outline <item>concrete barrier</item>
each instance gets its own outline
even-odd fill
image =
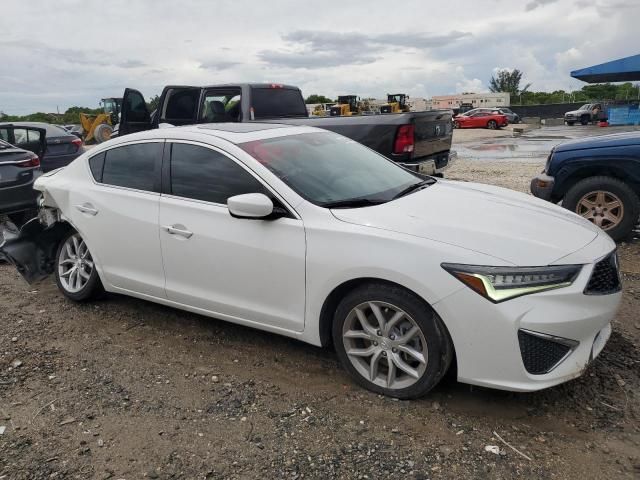
[[[539,117],[522,117],[522,122],[529,125],[540,125],[541,123],[541,118]]]
[[[549,118],[545,119],[542,119],[541,123],[547,126],[560,126],[564,125],[564,119],[562,118]]]

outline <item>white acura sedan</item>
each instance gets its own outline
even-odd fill
[[[356,142],[320,129],[271,124],[252,123],[205,125],[154,130],[113,139],[84,154],[66,168],[43,175],[35,184],[43,194],[39,220],[26,225],[19,238],[5,242],[1,250],[30,281],[53,272],[61,292],[74,301],[85,301],[106,290],[297,338],[314,345],[333,344],[344,367],[358,383],[371,391],[400,398],[419,397],[435,386],[454,362],[460,382],[516,391],[533,391],[578,377],[603,348],[611,332],[610,322],[622,297],[615,245],[606,234],[586,220],[566,210],[530,196],[495,187],[418,176]]]

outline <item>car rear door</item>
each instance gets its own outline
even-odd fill
[[[47,147],[46,138],[46,130],[43,128],[8,124],[0,126],[0,139],[4,140],[13,145],[19,148],[33,152],[42,160]]]
[[[132,133],[151,129],[151,117],[147,107],[146,102],[143,96],[138,90],[126,88],[123,97],[122,103],[121,120],[119,125],[118,134],[120,136]]]

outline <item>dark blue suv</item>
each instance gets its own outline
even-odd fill
[[[630,235],[639,219],[640,211],[640,131],[577,139],[558,145],[550,153],[543,172],[534,178],[531,183],[531,192],[537,197],[556,203],[561,201],[564,207],[588,219],[603,229],[615,240],[622,240]]]

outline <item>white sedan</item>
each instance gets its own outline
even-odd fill
[[[578,377],[603,348],[611,332],[610,322],[622,297],[615,245],[606,234],[586,220],[566,210],[533,197],[500,188],[419,176],[353,141],[333,133],[308,127],[252,123],[204,125],[154,130],[111,140],[89,151],[63,169],[43,175],[35,184],[43,194],[40,220],[27,225],[19,238],[5,242],[1,250],[30,281],[53,272],[61,292],[74,301],[85,301],[107,290],[296,338],[314,345],[333,344],[345,369],[361,385],[375,392],[400,398],[419,397],[435,386],[454,362],[459,381],[513,391],[533,391]]]

